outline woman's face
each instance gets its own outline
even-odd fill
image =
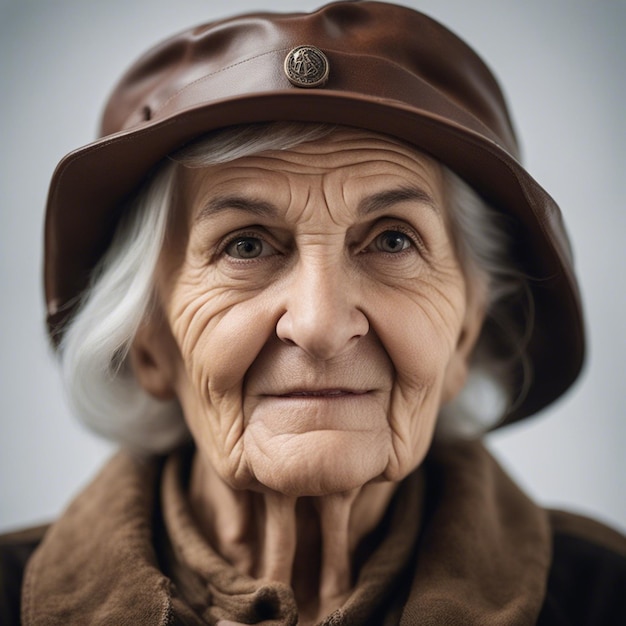
[[[298,147],[239,159],[232,163],[182,171],[179,210],[161,258],[157,278],[158,308],[143,325],[133,347],[133,365],[142,385],[157,396],[177,395],[201,456],[234,488],[269,489],[292,495],[318,495],[346,491],[377,479],[400,480],[421,462],[429,447],[440,406],[456,395],[464,383],[467,360],[482,322],[481,289],[469,290],[449,235],[441,170],[435,161],[397,142],[367,132],[343,131]]]

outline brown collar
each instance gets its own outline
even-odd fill
[[[23,589],[23,624],[126,623],[131,624],[214,624],[219,618],[252,623],[273,618],[275,624],[297,624],[297,612],[292,592],[288,586],[241,576],[209,546],[195,524],[184,490],[181,454],[167,459],[162,477],[160,461],[141,462],[119,452],[53,526],[29,564]],[[407,624],[534,624],[544,599],[551,549],[547,515],[522,494],[479,443],[460,443],[435,446],[425,466],[428,487],[427,512],[420,532],[419,473],[405,480],[384,523],[385,536],[360,569],[354,592],[342,608],[325,620],[325,624],[372,624],[372,614],[381,622]],[[156,503],[161,488],[161,507]],[[161,532],[160,511],[165,523]]]

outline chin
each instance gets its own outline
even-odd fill
[[[324,430],[299,434],[279,435],[264,443],[261,449],[253,439],[246,447],[246,460],[259,486],[291,497],[320,496],[349,492],[382,478],[389,464],[390,452],[389,446],[390,436],[385,436],[349,431],[334,431]]]

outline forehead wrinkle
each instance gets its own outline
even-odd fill
[[[441,167],[436,161],[420,155],[411,155],[396,154],[384,159],[379,155],[375,158],[365,158],[335,169],[334,174],[340,177],[351,195],[356,193],[357,197],[366,197],[370,185],[383,191],[385,188],[402,190],[406,195],[406,200],[415,200],[429,204],[436,210],[440,199],[442,183]]]
[[[322,181],[324,177],[316,174],[306,176],[309,180],[307,185],[298,190],[298,193],[292,193],[285,217],[300,230],[313,227],[319,234],[326,233],[325,225],[332,223],[337,226],[342,225],[333,213],[327,192]],[[331,222],[327,222],[322,216],[326,214]]]
[[[373,168],[376,174],[384,176],[386,172],[395,167],[405,171],[400,177],[423,178],[427,184],[436,172],[431,170],[429,159],[405,150],[398,151],[383,145],[369,150],[362,151],[359,158],[345,160],[345,156],[354,154],[354,148],[344,146],[329,155],[316,154],[322,161],[316,158],[311,162],[311,153],[299,153],[297,149],[278,153],[270,152],[243,158],[237,163],[228,165],[239,171],[236,178],[253,179],[244,183],[240,189],[226,189],[212,197],[210,191],[208,200],[199,203],[201,207],[193,221],[201,222],[226,210],[240,211],[261,217],[277,218],[280,212],[273,198],[268,196],[265,189],[259,195],[255,183],[270,184],[273,196],[276,192],[276,186],[269,181],[275,176],[281,177],[295,175],[308,181],[305,198],[300,198],[300,217],[304,216],[317,195],[311,187],[315,178],[322,179],[321,191],[325,208],[333,222],[338,223],[332,207],[327,185],[338,182],[336,177],[340,178],[340,198],[347,208],[350,193],[347,184],[357,171],[365,168],[365,174],[370,174]],[[421,184],[408,180],[388,184],[389,188],[361,198],[355,207],[358,215],[368,215],[402,202],[418,202],[439,212],[438,204]],[[293,209],[294,197],[292,186],[287,184],[288,201],[287,206]],[[395,158],[381,158],[381,153],[391,152]],[[227,185],[234,183],[228,175]],[[300,162],[299,157],[305,157],[306,163]],[[219,165],[216,170],[222,169]]]

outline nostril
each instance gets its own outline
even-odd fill
[[[316,303],[311,298],[296,292],[288,302],[276,321],[275,334],[283,345],[299,347],[316,359],[326,360],[331,359],[349,350],[362,338],[369,334],[370,326],[368,318],[362,309],[353,303],[345,288],[327,290],[320,302],[319,293]]]

